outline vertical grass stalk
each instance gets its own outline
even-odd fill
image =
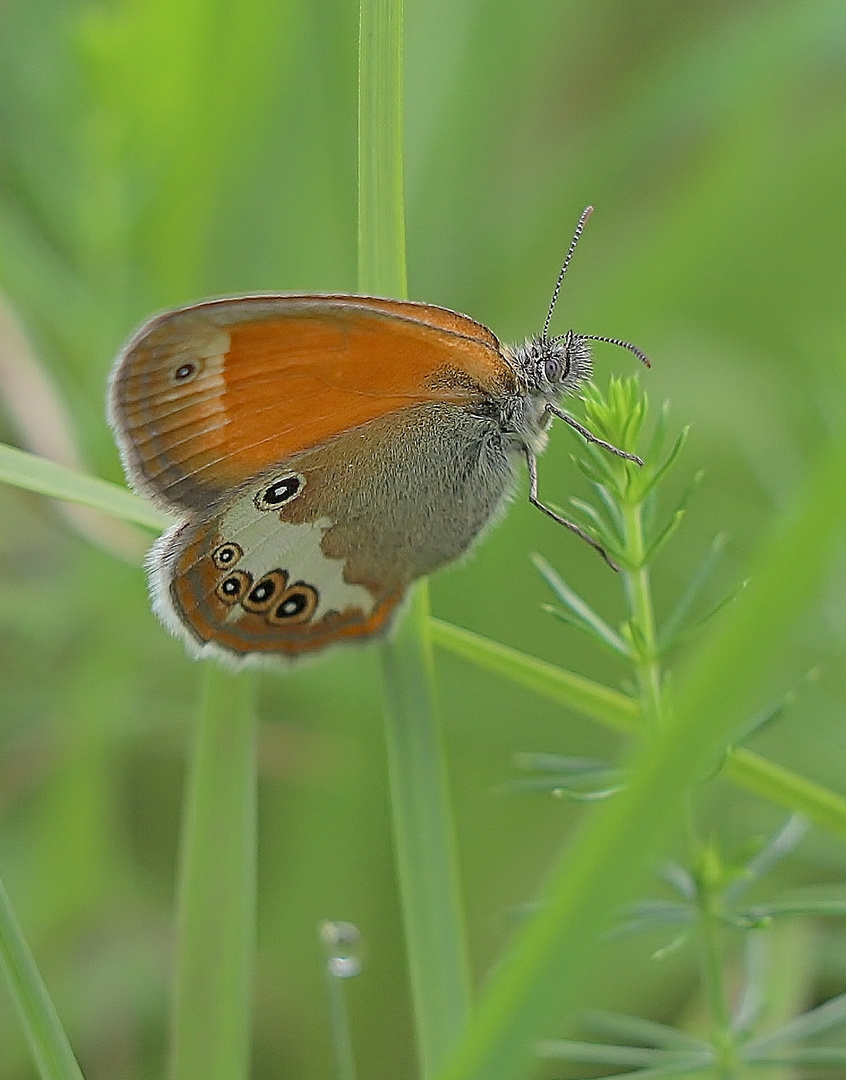
[[[21,1022],[40,1080],[83,1080],[83,1076],[61,1024],[57,1013],[12,909],[9,896],[0,880],[0,966]]]
[[[177,937],[170,1080],[247,1080],[249,1063],[255,923],[256,845],[255,676],[251,673],[234,676],[213,665],[204,665],[204,697],[192,748],[183,817],[177,897]]]
[[[398,631],[382,650],[386,705],[386,737],[396,854],[421,1075],[426,1080],[440,1068],[464,1028],[469,1010],[470,984],[447,777],[441,738],[433,703],[431,648],[427,632],[429,608],[426,584],[417,585]],[[402,0],[361,0],[359,64],[359,214],[359,289],[362,293],[400,297],[406,296],[402,131]]]

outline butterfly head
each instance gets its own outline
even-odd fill
[[[591,351],[587,339],[576,334],[572,330],[563,336],[548,337],[544,334],[534,336],[512,349],[510,359],[517,373],[525,395],[538,401],[541,406],[546,402],[574,392],[583,381],[590,378],[592,370]]]
[[[588,205],[581,215],[557,279],[542,331],[525,342],[508,350],[508,359],[517,374],[522,397],[536,406],[538,420],[545,410],[546,404],[575,391],[583,381],[590,378],[592,371],[591,341],[602,341],[617,345],[632,352],[648,367],[650,363],[647,357],[640,349],[628,342],[600,335],[580,335],[571,330],[560,336],[549,336],[549,328],[564,278],[585,225],[594,209]]]

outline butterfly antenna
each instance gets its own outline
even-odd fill
[[[632,343],[619,339],[603,336],[578,334],[578,338],[609,343],[625,349],[636,355],[647,368],[651,368],[651,361],[645,353]]]
[[[546,339],[550,323],[565,274],[586,223],[593,212],[593,206],[587,206],[580,216],[571,244],[558,277],[541,335],[542,339]]]

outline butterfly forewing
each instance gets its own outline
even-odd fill
[[[125,461],[136,484],[171,508],[198,510],[222,500],[240,484],[290,456],[381,417],[430,401],[466,403],[510,384],[514,374],[502,358],[495,335],[468,317],[427,305],[357,297],[290,296],[206,302],[156,318],[141,329],[127,346],[113,378],[110,407]]]

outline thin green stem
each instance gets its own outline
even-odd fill
[[[0,966],[23,1027],[40,1080],[83,1080],[83,1076],[48,992],[12,908],[10,898],[0,880]]]
[[[386,705],[386,738],[397,867],[404,922],[421,1076],[426,1080],[441,1067],[463,1031],[469,1011],[470,980],[446,770],[440,732],[433,702],[431,651],[427,632],[428,594],[425,584],[416,586],[400,629],[382,650]],[[400,297],[406,296],[402,135],[402,0],[361,0],[359,68],[359,289],[362,293]]]
[[[431,685],[431,648],[427,637],[419,634],[428,606],[423,592],[416,590],[411,606],[425,609],[414,613],[401,625],[395,639],[383,649],[386,701],[386,742],[390,779],[395,845],[422,1078],[434,1077],[457,1042],[469,1014],[470,982],[448,782],[440,730],[433,708]]]
[[[403,0],[361,0],[360,7],[358,122],[358,268],[359,290],[363,293],[402,298],[407,294],[403,173],[402,57]]]
[[[430,624],[434,644],[612,729],[626,733],[642,730],[640,703],[635,699],[559,667],[461,628],[433,619]],[[846,798],[822,785],[741,746],[730,748],[725,754],[720,771],[731,782],[791,812],[800,813],[809,820],[842,839],[846,839]]]
[[[644,523],[642,499],[622,499],[620,508],[624,526],[625,558],[624,582],[629,605],[635,658],[634,663],[642,712],[659,736],[667,721],[662,691],[664,676],[658,642]],[[695,834],[693,814],[688,795],[687,805],[688,843],[692,862],[698,863],[697,884],[697,929],[701,977],[710,1016],[711,1040],[720,1053],[719,1080],[736,1080],[735,1059],[735,1041],[731,1032],[730,1014],[725,983],[725,961],[722,945],[722,924],[720,916],[720,872],[716,854],[708,847],[702,849]]]
[[[702,983],[710,1014],[711,1030],[710,1040],[720,1053],[719,1080],[734,1080],[734,1040],[731,1032],[730,1015],[725,979],[725,963],[722,938],[723,933],[720,906],[719,868],[716,864],[716,853],[707,846],[701,853],[697,876],[697,907],[698,915],[697,932]],[[692,837],[691,846],[696,845],[696,840]]]
[[[356,1080],[357,1075],[345,989],[347,979],[359,973],[360,967],[356,953],[360,940],[358,929],[351,924],[326,921],[321,926],[321,939],[324,947],[329,1011],[329,1018],[336,1070],[336,1080]]]
[[[170,1069],[171,1080],[247,1080],[249,1060],[255,920],[256,844],[255,675],[234,675],[206,664],[204,697],[192,748],[182,828],[177,901],[177,947],[173,1011],[173,1035]]]
[[[623,577],[630,610],[630,623],[633,629],[633,641],[636,657],[635,665],[643,716],[656,725],[660,725],[662,718],[661,668],[658,653],[656,626],[652,599],[650,573],[646,560],[646,548],[643,517],[643,504],[639,502],[626,502],[621,506],[624,529],[624,543],[625,567]]]

